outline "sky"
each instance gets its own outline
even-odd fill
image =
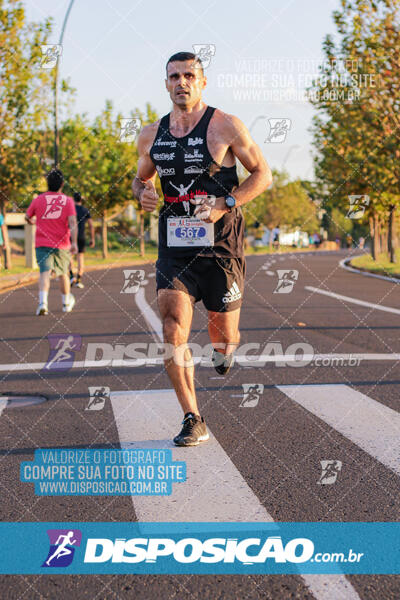
[[[60,78],[67,78],[76,90],[74,110],[94,116],[103,109],[106,99],[112,100],[115,109],[128,117],[135,108],[145,109],[146,102],[150,102],[160,116],[170,112],[171,102],[165,88],[165,64],[170,56],[177,51],[194,51],[193,45],[211,45],[210,63],[205,70],[207,85],[203,98],[207,104],[239,117],[249,129],[271,167],[285,168],[292,177],[313,179],[311,123],[314,109],[304,98],[304,89],[318,69],[322,57],[322,41],[328,33],[335,34],[332,14],[339,6],[339,0],[176,0],[168,2],[156,0],[75,0],[66,26],[60,62]],[[69,0],[25,0],[28,20],[41,21],[48,16],[54,19],[54,28],[49,43],[57,44]],[[284,135],[270,136],[272,126],[274,132],[277,120],[283,125]]]

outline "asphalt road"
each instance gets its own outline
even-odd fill
[[[282,365],[278,359],[249,365],[239,361],[225,378],[218,377],[212,367],[196,366],[196,386],[200,408],[213,435],[212,446],[174,450],[174,456],[195,466],[179,501],[164,500],[157,504],[128,497],[35,497],[33,485],[19,482],[20,461],[32,460],[35,448],[109,448],[130,445],[129,431],[135,431],[135,398],[131,410],[122,414],[118,397],[136,398],[133,392],[146,391],[137,407],[148,426],[137,432],[138,448],[157,439],[158,446],[171,447],[170,440],[181,427],[167,391],[161,408],[159,391],[172,389],[162,365],[150,363],[122,367],[112,363],[85,365],[89,343],[114,351],[114,359],[123,359],[123,345],[155,342],[160,338],[153,265],[144,265],[145,277],[138,293],[121,293],[125,283],[123,269],[107,269],[86,274],[84,290],[74,290],[77,302],[72,314],[63,314],[56,282],[52,282],[48,317],[36,318],[36,288],[29,286],[0,295],[1,365],[1,393],[45,395],[47,402],[29,407],[6,406],[0,417],[0,508],[2,521],[47,521],[224,520],[239,520],[242,513],[251,518],[265,513],[275,521],[398,521],[400,505],[400,467],[398,439],[387,428],[378,408],[387,407],[389,416],[399,412],[399,362],[394,355],[400,353],[399,326],[400,297],[398,284],[347,272],[338,266],[345,253],[324,252],[274,256],[252,256],[247,259],[247,282],[241,320],[241,347],[237,355],[243,355],[243,344],[259,344],[260,353],[278,356],[302,348],[324,357],[325,364],[317,366],[313,360]],[[400,596],[400,577],[382,575],[328,576],[316,585],[296,575],[253,576],[177,576],[87,575],[0,576],[0,598],[116,599],[122,598],[209,599],[326,599],[397,600]],[[49,335],[80,336],[81,346],[70,369],[58,372],[43,368],[49,357]],[[231,476],[243,482],[244,506],[232,490],[212,483],[223,459]],[[205,309],[200,302],[195,311],[191,341],[202,346],[208,343]],[[339,460],[343,465],[333,485],[319,485],[322,460]],[[101,410],[87,410],[90,386],[110,387],[111,395]],[[293,288],[289,293],[278,293],[278,269],[298,272],[284,288]],[[263,391],[246,406],[242,384],[263,384]],[[351,365],[332,361],[332,355],[352,355]],[[382,428],[382,441],[377,445],[373,439],[375,427]],[[322,407],[325,398],[332,398],[328,415]],[[102,353],[99,348],[93,359],[100,360]],[[321,294],[314,289],[327,291],[335,296]]]

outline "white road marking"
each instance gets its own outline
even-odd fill
[[[194,448],[179,448],[174,445],[171,438],[181,429],[182,413],[175,392],[171,390],[153,390],[112,393],[110,396],[122,448],[173,448],[174,460],[183,460],[187,462],[187,482],[173,485],[173,492],[171,496],[133,496],[134,507],[139,521],[160,521],[228,521],[239,522],[243,521],[272,522],[272,518],[260,502],[209,429],[210,440]]]
[[[326,368],[326,366],[319,364],[315,365],[313,361],[317,360],[320,361],[326,359],[347,361],[352,359],[359,361],[400,361],[400,353],[358,353],[342,354],[336,353],[328,354],[304,354],[300,360],[299,355],[235,355],[235,361],[241,366],[245,368],[251,368],[259,363],[267,363],[282,362],[289,363],[294,362],[299,363],[304,362],[306,366]],[[154,366],[163,364],[163,358],[141,358],[139,359],[107,359],[80,361],[75,361],[71,369],[82,369],[112,367],[117,368],[129,368],[143,366]],[[13,363],[0,365],[0,372],[9,372],[10,374],[15,371],[41,371],[47,363]],[[193,357],[194,364],[199,364],[202,357],[198,356]],[[210,379],[225,379],[222,375],[221,377],[210,377]],[[54,369],[48,372],[56,372]]]
[[[182,415],[175,392],[171,390],[156,390],[112,392],[110,396],[121,447],[125,449],[154,448],[173,448],[173,460],[184,460],[187,464],[187,480],[183,483],[173,484],[172,496],[132,496],[134,509],[139,521],[147,522],[271,522],[271,529],[277,533],[279,529],[279,522],[275,523],[272,517],[266,510],[209,429],[210,440],[193,448],[180,448],[175,446],[171,439],[177,432]],[[301,575],[304,582],[317,600],[360,600],[359,596],[343,574],[333,575]]]
[[[162,325],[161,321],[150,305],[148,303],[145,297],[145,292],[143,288],[139,288],[138,292],[135,295],[135,300],[138,307],[142,314],[152,331],[154,331],[159,340],[156,339],[156,341],[163,341]]]
[[[360,598],[356,591],[344,575],[338,575],[334,574],[330,575],[317,575],[303,574],[302,577],[314,596],[318,600],[360,600]]]
[[[343,361],[356,360],[357,362],[366,361],[400,361],[400,353],[354,353],[346,354],[334,353],[328,354],[305,354],[301,356],[292,354],[274,355],[250,355],[235,355],[234,360],[239,365],[245,368],[251,368],[259,364],[279,362],[284,363],[304,363],[304,366],[327,368],[327,366],[320,363],[325,359],[331,361]],[[111,367],[116,368],[128,368],[146,366],[154,366],[163,364],[163,357],[158,358],[118,359],[103,359],[95,360],[75,361],[70,369],[83,369]],[[11,373],[15,371],[41,371],[47,363],[13,363],[0,365],[0,372],[6,372]],[[196,366],[201,362],[203,366],[210,361],[200,356],[193,356],[193,361]],[[209,379],[224,379],[224,376],[214,376]],[[56,372],[55,368],[49,372]],[[316,365],[314,361],[319,361]]]
[[[331,297],[336,299],[355,304],[368,307],[379,310],[396,314],[400,314],[400,309],[389,307],[384,306],[379,304],[372,303],[354,298],[338,294],[310,286],[305,286],[306,290],[310,291]]]
[[[371,456],[396,473],[400,475],[400,413],[361,393],[344,384],[324,384],[322,385],[288,385],[276,386],[279,390],[357,445]]]

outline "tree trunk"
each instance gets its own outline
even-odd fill
[[[145,256],[145,252],[144,231],[144,213],[143,209],[139,209],[139,230],[140,250],[140,256],[144,257]]]
[[[379,224],[377,215],[375,213],[369,217],[369,221],[371,241],[371,255],[373,260],[377,260],[377,258],[380,252],[379,235]]]
[[[3,252],[4,258],[4,268],[9,270],[12,266],[11,254],[11,250],[9,240],[8,229],[5,221],[4,224],[5,233],[4,238],[4,248]],[[0,211],[3,215],[6,220],[6,203],[3,194],[0,194]]]
[[[388,239],[387,237],[388,245],[388,250],[390,261],[391,263],[395,263],[395,259],[394,228],[394,218],[395,206],[391,204],[389,208],[388,231]]]
[[[101,224],[102,230],[102,254],[103,258],[107,258],[108,257],[108,253],[107,232],[107,224],[106,213],[103,213],[102,218]]]

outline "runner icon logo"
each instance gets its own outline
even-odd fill
[[[110,396],[110,388],[103,386],[97,386],[95,387],[90,387],[88,388],[90,396],[89,402],[85,410],[94,410],[96,411],[101,410],[104,408],[106,400],[108,400]]]
[[[240,299],[242,295],[238,286],[236,282],[234,282],[229,291],[224,295],[222,299],[223,303],[230,303]]]
[[[120,136],[119,138],[121,142],[127,142],[129,143],[134,141],[136,137],[140,130],[141,122],[140,118],[121,118],[120,121]]]
[[[345,218],[358,219],[362,218],[364,214],[366,209],[369,205],[370,201],[370,197],[367,195],[349,195],[349,208]]]
[[[216,48],[215,44],[192,44],[193,50],[196,56],[201,62],[203,69],[207,68],[210,64],[212,56],[215,56]]]
[[[242,384],[243,392],[243,397],[242,401],[238,407],[253,407],[257,406],[260,398],[264,390],[264,384],[251,383],[253,384]]]
[[[338,460],[323,460],[320,461],[322,472],[317,484],[323,485],[327,485],[335,483],[337,479],[338,474],[342,468],[342,462]]]
[[[296,270],[277,270],[278,282],[276,287],[273,293],[288,293],[292,292],[294,285],[298,278],[299,272]]]
[[[50,219],[54,220],[59,218],[62,214],[62,208],[66,205],[67,197],[62,194],[46,194],[45,198],[46,200],[46,209],[43,215],[42,219]]]
[[[40,65],[42,69],[52,69],[57,63],[58,58],[62,53],[62,45],[41,45],[41,50],[42,54],[41,65]]]
[[[49,370],[64,371],[72,368],[75,356],[75,352],[80,350],[82,342],[80,335],[71,334],[69,335],[63,334],[47,335],[50,346],[50,350],[48,360],[42,370]]]
[[[52,567],[57,568],[70,566],[74,557],[75,548],[80,546],[82,538],[82,534],[80,530],[70,529],[52,529],[47,531],[50,543],[50,546],[48,554],[44,562],[41,566],[44,567]]]
[[[120,293],[130,293],[135,294],[139,290],[141,282],[144,280],[145,274],[145,270],[139,270],[123,269],[125,281],[122,289]]]
[[[268,120],[270,130],[269,134],[265,141],[271,143],[281,143],[285,141],[287,134],[291,127],[291,119],[285,118],[272,118]]]

